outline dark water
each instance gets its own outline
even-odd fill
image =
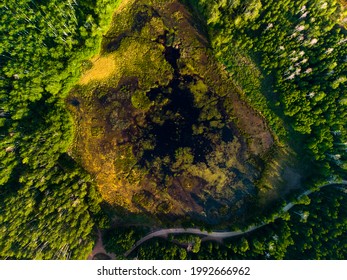
[[[71,105],[76,106],[74,107],[78,107],[80,104],[79,100],[78,100],[75,98],[74,98],[69,101]]]
[[[165,58],[170,65],[171,65],[174,70],[174,74],[176,78],[179,74],[179,71],[177,61],[180,57],[180,53],[179,49],[177,49],[171,46],[166,46],[165,48],[165,52],[164,54]]]
[[[162,125],[154,123],[152,119],[152,113],[148,117],[148,123],[151,130],[147,132],[155,137],[156,148],[149,157],[161,157],[169,155],[174,160],[175,151],[180,147],[190,147],[194,155],[194,161],[197,162],[205,161],[205,155],[213,150],[212,149],[209,139],[202,135],[193,135],[193,131],[192,126],[199,124],[200,109],[194,107],[193,96],[186,85],[194,79],[190,76],[178,76],[171,81],[167,87],[160,87],[152,90],[147,94],[151,100],[155,100],[159,95],[170,99],[170,103],[161,108],[160,112],[153,112],[162,115],[165,120],[164,124]],[[156,108],[158,111],[160,108]]]

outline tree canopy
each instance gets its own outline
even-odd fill
[[[67,153],[72,140],[73,130],[72,119],[65,109],[65,98],[71,87],[79,79],[82,61],[87,59],[99,49],[101,37],[115,7],[120,1],[63,1],[59,0],[47,1],[21,0],[17,2],[6,0],[0,3],[0,35],[1,39],[0,54],[0,157],[0,224],[2,235],[0,242],[0,258],[27,259],[83,259],[91,251],[93,243],[92,229],[94,225],[94,217],[99,211],[100,197],[91,178],[71,160]]]

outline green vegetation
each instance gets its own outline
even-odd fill
[[[121,227],[123,228],[110,229],[106,231],[103,238],[106,242],[104,246],[106,251],[109,252],[115,253],[117,256],[117,258],[121,258],[127,250],[131,248],[140,237],[142,232],[135,228]]]
[[[215,259],[303,259],[346,259],[347,253],[347,242],[345,234],[347,225],[345,216],[346,210],[346,201],[347,197],[344,189],[334,188],[327,188],[311,195],[311,205],[297,205],[290,210],[290,219],[286,221],[280,220],[244,237],[226,240],[223,246],[212,242],[203,243],[200,253],[193,258],[202,259],[210,258]]]
[[[291,126],[285,126],[291,138],[299,136],[305,147],[302,151],[308,150],[312,162],[319,167],[316,176],[329,176],[333,173],[341,174],[344,169],[344,160],[346,156],[341,144],[346,142],[346,123],[344,119],[346,115],[346,107],[342,104],[346,96],[345,88],[346,76],[346,30],[337,24],[342,8],[336,0],[322,1],[308,1],[304,0],[290,1],[271,1],[251,0],[249,1],[194,1],[206,17],[208,23],[212,44],[217,57],[225,64],[227,68],[245,90],[246,97],[254,106],[262,111],[270,122],[274,131],[281,132],[281,122],[275,121],[274,112]],[[273,108],[272,113],[263,106],[268,103]],[[256,81],[255,77],[264,81],[262,85]]]
[[[187,253],[186,249],[185,249],[180,246],[170,242],[168,242],[163,239],[159,238],[154,238],[156,239],[151,240],[149,244],[142,245],[139,250],[137,254],[138,259],[153,260],[185,260],[187,257]]]
[[[190,235],[172,235],[166,239],[158,238],[147,241],[129,256],[147,259],[347,259],[346,190],[333,186],[300,198],[289,212],[275,213],[283,203],[282,196],[303,185],[316,185],[325,180],[334,181],[345,177],[347,168],[346,91],[347,74],[345,2],[334,0],[273,0],[113,1],[109,0],[67,1],[5,0],[0,5],[0,178],[0,259],[85,259],[93,247],[96,227],[105,229],[104,242],[107,251],[116,253],[119,258],[145,233],[139,229],[144,222],[140,213],[154,225],[183,225],[206,227],[248,228],[250,221],[274,221],[254,232],[219,243]],[[125,227],[114,220],[129,221],[134,214],[140,227]],[[110,218],[100,206],[102,200],[108,204]],[[254,217],[255,208],[261,217]],[[114,219],[117,214],[125,217]]]
[[[197,259],[201,260],[212,259],[282,259],[333,259],[344,260],[347,256],[347,242],[345,233],[347,228],[346,214],[347,197],[345,188],[336,186],[323,189],[311,195],[311,204],[300,204],[293,207],[285,219],[279,219],[257,230],[239,237],[226,239],[222,242],[210,241],[201,242],[199,236],[183,235],[172,235],[166,239],[160,238],[152,239],[143,244],[128,257],[136,256],[141,259]]]
[[[0,147],[1,160],[0,167],[0,229],[1,233],[0,248],[0,258],[25,259],[84,259],[90,253],[93,243],[92,230],[100,210],[99,203],[101,199],[90,177],[73,162],[67,154],[68,148],[71,144],[74,129],[71,118],[65,108],[64,99],[77,80],[82,69],[78,66],[98,50],[103,32],[117,3],[113,1],[91,1],[79,3],[75,1],[46,1],[22,0],[17,2],[6,0],[0,3],[1,24],[0,29],[1,44],[0,51]]]
[[[148,6],[146,1],[130,2],[121,12],[115,14],[110,28],[103,38],[100,54],[92,59],[92,67],[83,74],[79,84],[72,89],[69,98],[69,106],[78,128],[72,150],[73,157],[89,172],[96,175],[96,181],[105,200],[114,207],[121,206],[134,213],[145,212],[165,223],[174,215],[182,217],[191,212],[190,216],[208,223],[217,224],[221,222],[230,223],[231,216],[235,220],[249,208],[246,203],[250,203],[257,193],[257,182],[265,165],[264,159],[274,143],[271,133],[264,119],[240,99],[238,90],[221,65],[216,61],[207,48],[208,41],[192,23],[195,19],[179,1],[157,1]],[[112,65],[107,73],[99,63],[100,59],[106,65]]]
[[[215,54],[243,89],[245,98],[265,115],[280,142],[292,145],[306,164],[312,164],[315,168],[308,179],[319,182],[324,178],[334,180],[345,175],[346,144],[346,124],[344,120],[346,113],[344,101],[346,99],[344,87],[346,72],[346,31],[337,24],[340,14],[340,5],[335,1],[268,1],[188,1],[206,17],[211,41]],[[223,245],[211,242],[204,243],[198,255],[190,255],[189,258],[252,259],[266,258],[275,259],[346,259],[346,241],[343,234],[345,230],[345,194],[335,189],[329,189],[313,194],[312,197],[302,196],[295,207],[281,219],[272,224],[244,237],[227,242]],[[168,243],[163,240],[154,240],[142,246],[146,249],[139,250],[141,258],[169,258],[175,255],[180,246],[174,243],[168,244],[164,248],[171,248],[172,254],[166,250],[158,250],[158,244]],[[205,92],[199,87],[192,87],[192,92]],[[294,138],[301,144],[295,143]]]
[[[174,234],[169,234],[167,238],[154,238],[142,245],[136,250],[138,252],[133,251],[130,256],[136,256],[140,259],[162,259],[166,260],[173,259],[180,259],[182,260],[187,259],[189,252],[197,254],[199,251],[202,243],[200,242],[202,241],[200,237],[196,235],[186,234],[182,234],[178,235]]]

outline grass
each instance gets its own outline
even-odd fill
[[[79,81],[80,86],[81,85],[86,85],[91,82],[96,81],[100,81],[105,80],[110,77],[117,70],[115,57],[111,53],[111,55],[102,56],[98,55],[91,59],[92,66],[90,69],[86,70]]]
[[[178,1],[154,1],[155,8],[160,11],[161,16],[143,17],[151,8],[147,6],[141,6],[142,1],[138,1],[131,9],[123,5],[123,12],[114,16],[110,29],[104,37],[101,53],[91,60],[79,83],[71,93],[69,98],[75,98],[78,102],[70,106],[77,127],[72,155],[94,176],[104,200],[112,207],[126,209],[125,213],[146,213],[150,216],[158,215],[164,222],[173,220],[190,212],[200,219],[216,224],[215,212],[223,213],[221,220],[236,219],[241,207],[245,207],[250,195],[255,193],[255,181],[262,166],[257,161],[251,162],[250,157],[262,158],[270,148],[273,143],[272,135],[263,117],[244,101],[240,97],[242,91],[234,82],[221,64],[209,52],[206,38],[191,24],[194,20]],[[185,123],[179,121],[179,116],[185,109],[170,108],[162,112],[168,98],[173,105],[176,93],[175,86],[169,84],[176,79],[178,83],[179,92],[185,94],[179,99],[190,101],[184,96],[192,94],[194,106],[188,115],[192,118],[192,112],[200,110],[199,117],[205,119],[204,126],[195,129],[198,134],[204,133],[214,149],[208,151],[206,163],[202,163],[186,161],[186,156],[175,165],[167,154],[157,156],[151,161],[152,141],[144,137],[159,139],[148,126],[155,124],[153,113],[158,119],[158,123],[165,124],[165,119],[174,120],[183,125],[171,125],[180,131]],[[228,145],[221,140],[222,134],[221,130],[226,125],[235,137]],[[175,67],[166,48],[179,49],[180,55]],[[135,17],[141,22],[142,30],[130,31]],[[122,148],[128,145],[132,149],[122,154]],[[176,166],[172,177],[166,170]],[[142,158],[141,151],[143,155],[148,150],[149,156]],[[189,133],[189,126],[183,133]],[[177,12],[181,15],[177,22]],[[147,94],[151,96],[151,100],[147,99]],[[168,39],[163,43],[163,36]],[[178,170],[183,165],[185,170]]]

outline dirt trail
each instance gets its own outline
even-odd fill
[[[250,232],[255,230],[268,224],[269,223],[265,223],[258,225],[251,225],[247,230],[243,231],[235,231],[213,232],[202,231],[199,229],[191,228],[183,229],[185,228],[180,228],[162,229],[151,233],[147,235],[135,243],[133,247],[128,250],[124,255],[126,257],[134,250],[143,243],[152,238],[157,237],[166,237],[170,234],[176,233],[174,234],[185,233],[192,234],[201,235],[210,240],[212,239],[218,241],[220,241],[225,238],[233,237],[243,235]],[[347,186],[347,180],[343,180],[339,182],[329,182],[326,184],[319,186],[319,190],[320,189],[327,186],[336,185],[343,185]],[[295,204],[291,202],[282,208],[283,213],[289,211]],[[315,191],[307,190],[298,197],[299,198],[305,195],[309,195]]]
[[[116,258],[115,254],[111,253],[112,254],[107,253],[104,247],[102,240],[102,234],[100,230],[98,228],[98,238],[97,242],[94,247],[92,252],[90,254],[87,259],[89,260],[93,260],[96,255],[99,254],[103,254],[109,257],[111,258],[109,259],[115,260]]]

